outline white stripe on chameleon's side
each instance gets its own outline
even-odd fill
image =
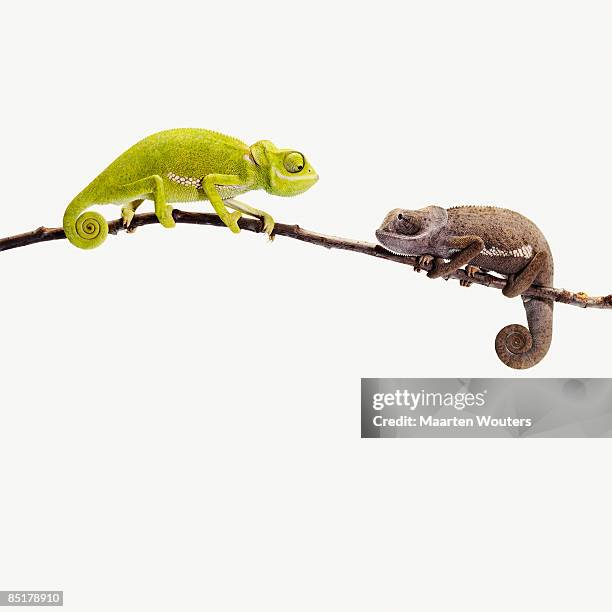
[[[482,255],[494,257],[509,257],[530,259],[533,255],[533,249],[532,245],[524,245],[517,249],[509,250],[501,249],[493,246],[485,248],[481,253]]]
[[[171,172],[166,175],[171,181],[184,186],[190,187],[194,187],[200,190],[202,186],[202,182],[200,178],[188,177],[181,176]]]

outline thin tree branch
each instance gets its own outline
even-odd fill
[[[325,235],[303,229],[297,225],[291,225],[276,223],[273,235],[291,238],[330,249],[334,248],[356,252],[414,267],[418,264],[416,257],[394,255],[377,244]],[[612,295],[593,297],[584,293],[533,285],[522,295],[552,300],[584,308],[612,309]],[[0,252],[42,242],[65,239],[63,228],[52,228],[40,227],[34,231],[0,239]],[[212,213],[195,213],[175,209],[172,214],[176,222],[181,223],[224,227],[223,223],[217,215]],[[467,281],[500,290],[505,286],[505,279],[486,273],[478,273],[472,278],[463,270],[458,270],[449,276],[454,279]],[[134,216],[130,227],[134,228],[159,223],[153,212]],[[241,229],[258,233],[262,232],[263,226],[260,220],[243,217],[238,221]],[[114,234],[125,230],[120,219],[109,222],[109,233]],[[424,270],[430,270],[433,264],[420,266]]]

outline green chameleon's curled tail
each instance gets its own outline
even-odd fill
[[[92,249],[101,245],[105,240],[108,234],[108,224],[105,218],[101,214],[94,211],[85,211],[93,203],[78,196],[68,205],[63,218],[63,229],[68,240],[74,245],[82,249]]]
[[[541,361],[548,351],[552,338],[553,308],[554,301],[537,298],[532,298],[524,296],[523,301],[526,312],[529,329],[517,324],[509,325],[499,331],[495,340],[495,348],[498,356],[503,363],[512,368],[519,369],[529,368]]]

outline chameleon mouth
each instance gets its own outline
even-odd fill
[[[388,244],[391,243],[396,243],[401,240],[401,237],[394,233],[380,229],[376,230],[375,234],[378,241],[383,248],[393,254],[404,257],[410,257],[411,255],[407,253],[403,253],[395,249]]]
[[[394,250],[383,244],[380,245],[384,248],[384,249],[392,254],[403,257],[410,257],[412,256],[406,253],[402,253]]]
[[[405,233],[391,232],[383,229],[379,229],[375,231],[376,238],[388,238],[392,240],[400,240],[405,239],[414,240],[418,239],[426,234],[428,232],[425,230],[417,231],[413,233]]]
[[[316,172],[312,172],[312,173],[295,176],[290,176],[280,172],[276,167],[275,172],[278,178],[280,178],[284,180],[301,182],[308,181],[312,182],[313,184],[318,181],[319,177]]]

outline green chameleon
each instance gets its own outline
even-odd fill
[[[281,196],[293,196],[304,192],[318,180],[318,175],[302,154],[290,149],[279,149],[268,140],[258,141],[250,147],[237,139],[213,131],[186,128],[163,131],[152,135],[137,143],[119,157],[74,198],[65,211],[63,225],[66,236],[73,245],[83,249],[96,248],[104,242],[108,233],[108,225],[101,213],[85,210],[94,205],[113,204],[122,206],[122,220],[128,229],[136,210],[145,199],[154,200],[156,217],[165,228],[175,227],[170,202],[209,201],[223,222],[234,234],[239,232],[238,219],[245,213],[262,219],[264,230],[271,239],[275,222],[270,215],[234,199],[238,195],[254,189],[264,189],[271,194]],[[235,211],[230,213],[227,207]]]

